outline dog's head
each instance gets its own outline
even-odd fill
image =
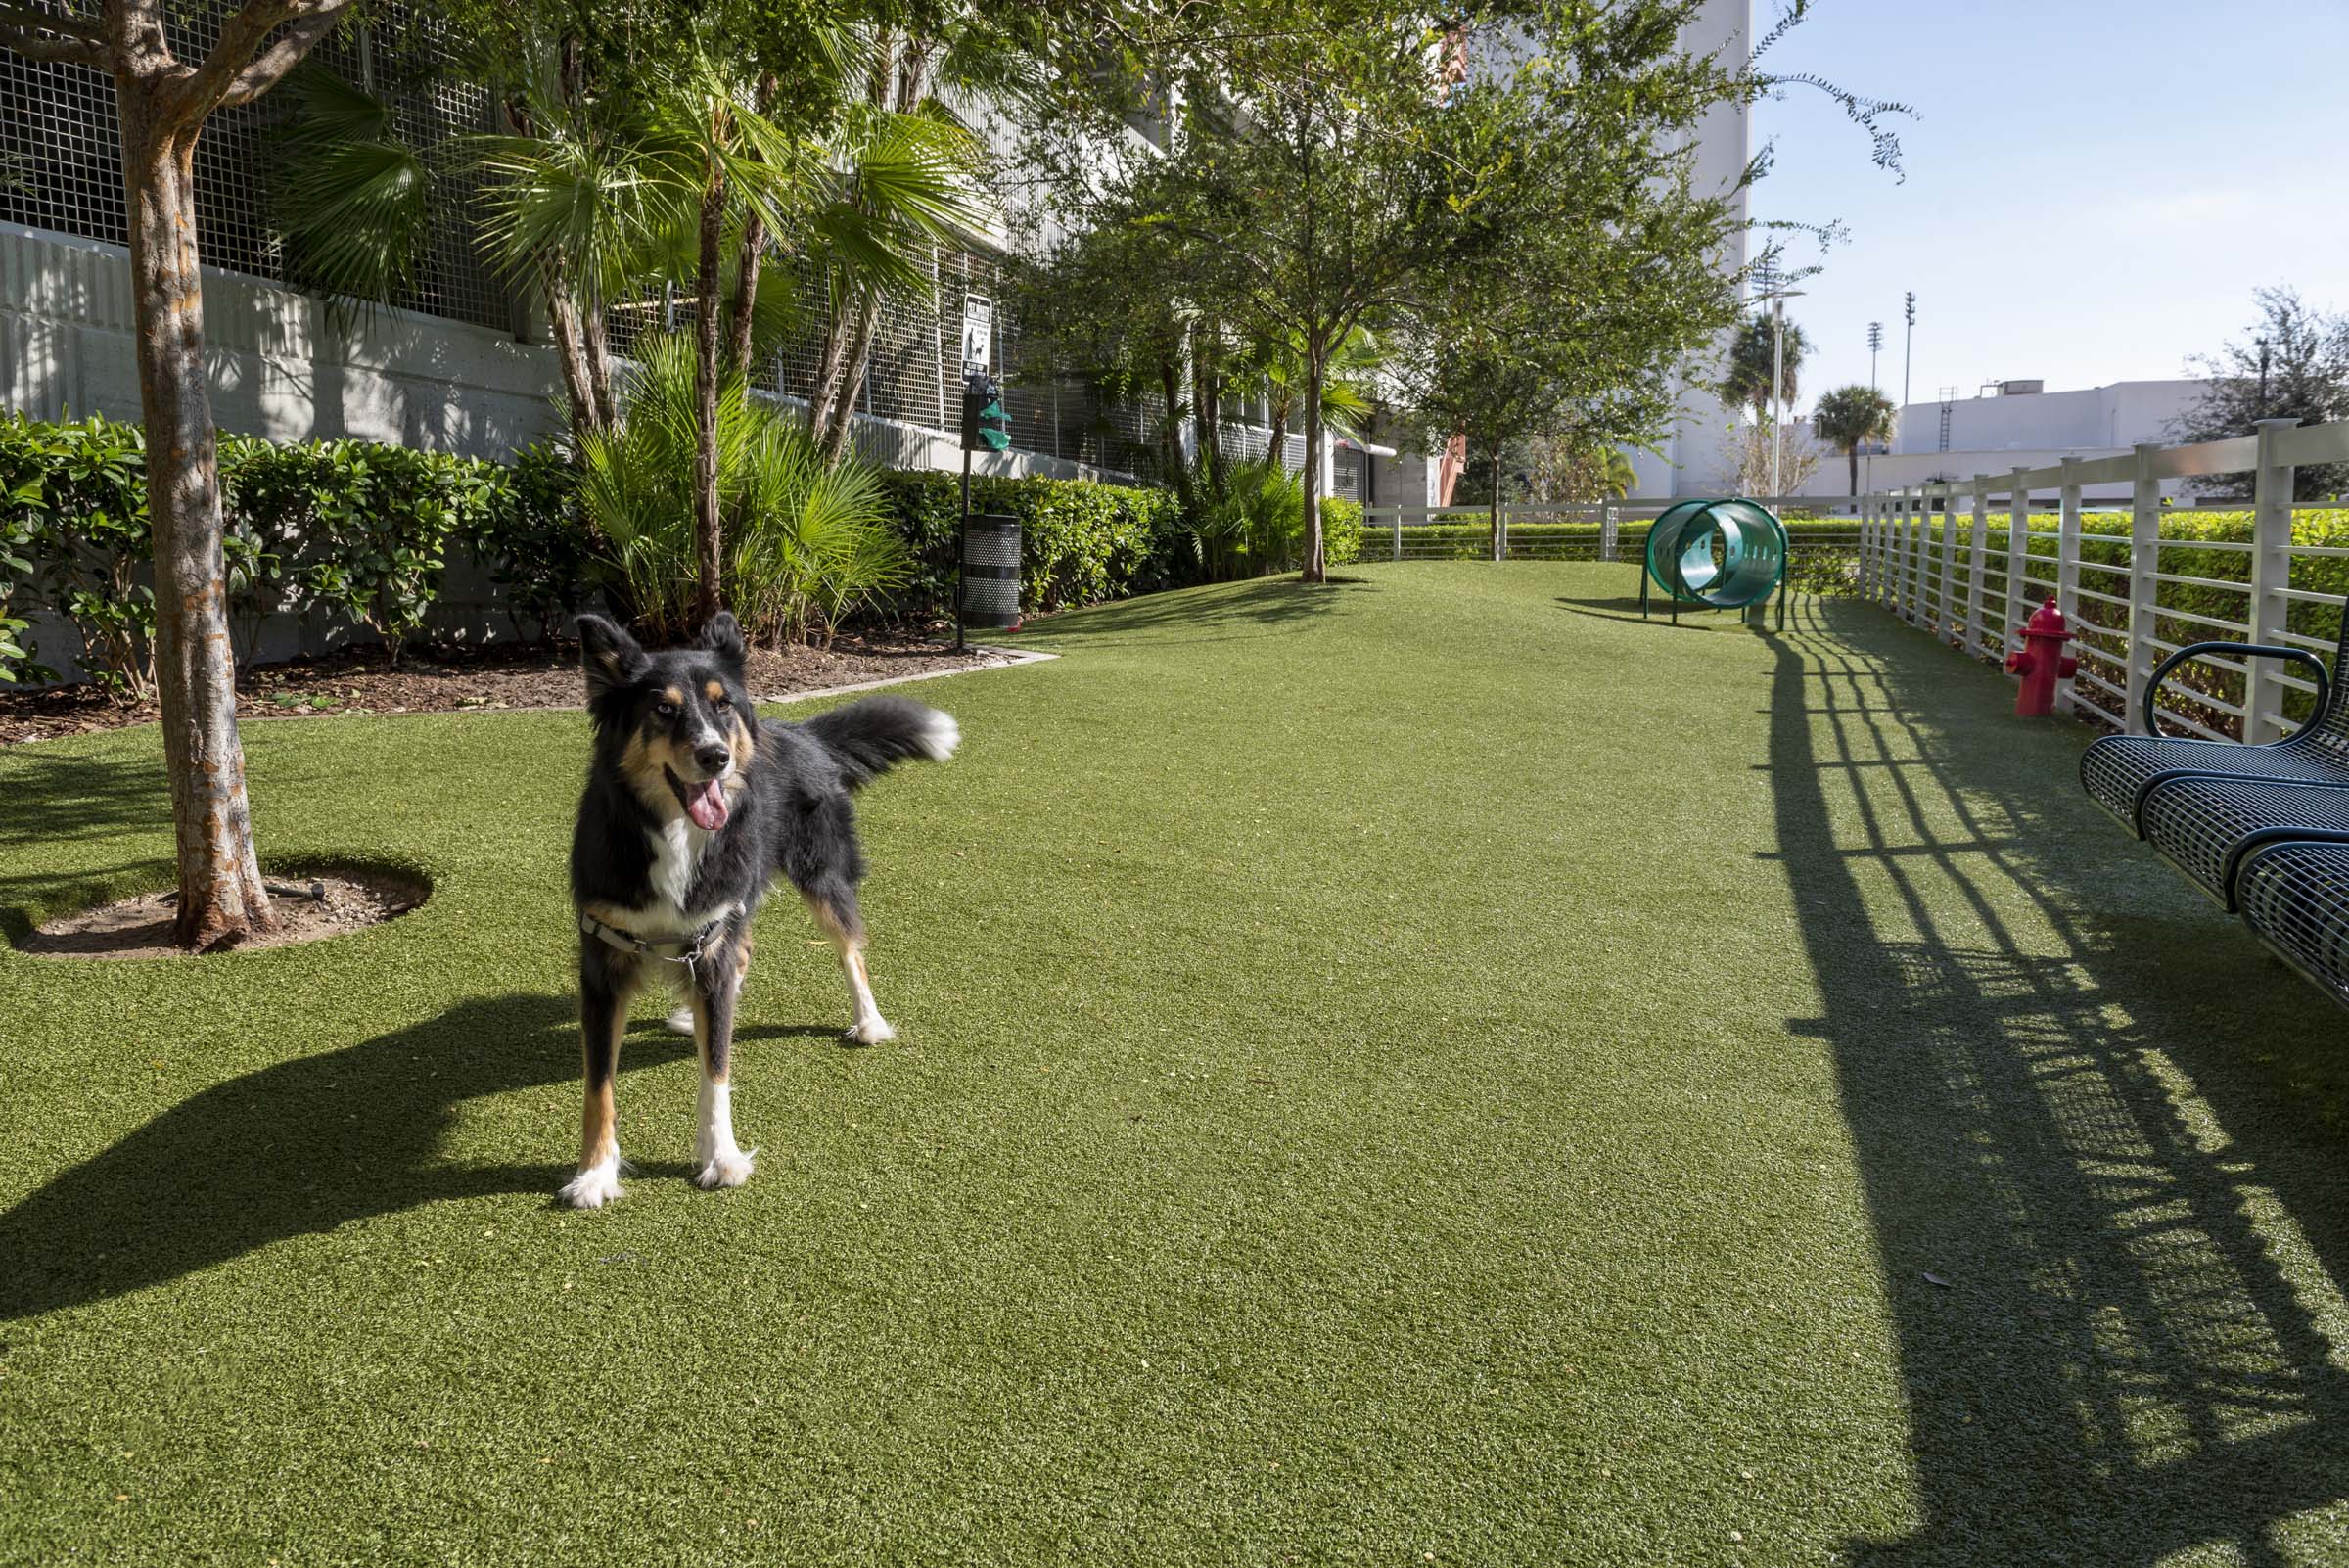
[[[592,614],[578,617],[590,717],[601,740],[616,748],[619,769],[658,817],[670,818],[681,812],[701,828],[714,832],[727,822],[757,747],[751,704],[744,682],[745,643],[733,615],[720,611],[688,647],[649,653],[619,625]]]

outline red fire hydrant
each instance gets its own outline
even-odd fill
[[[2005,658],[2005,670],[2021,676],[2015,709],[2016,716],[2047,716],[2051,715],[2055,681],[2075,676],[2078,660],[2062,652],[2063,644],[2073,636],[2053,598],[2050,598],[2019,630],[2027,646]]]

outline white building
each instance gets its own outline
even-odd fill
[[[2199,397],[2207,383],[2192,379],[2119,382],[2095,388],[2046,392],[2037,380],[1986,384],[1976,395],[1912,403],[1904,408],[1889,453],[1862,457],[1861,490],[1904,486],[1942,479],[2004,475],[2013,469],[2050,466],[2068,457],[2095,458],[2124,454],[2140,443],[2168,443],[2171,424]],[[1798,493],[1819,497],[1849,494],[1848,461],[1840,451],[1826,451],[1819,469]],[[2092,499],[2126,498],[2127,485],[2093,487]],[[1811,441],[1810,424],[1806,419],[1791,426],[1790,440]],[[2164,494],[2180,493],[2183,481],[2164,481]]]

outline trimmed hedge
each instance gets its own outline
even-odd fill
[[[1022,523],[1021,611],[1031,616],[1177,586],[1190,580],[1191,543],[1174,492],[1040,477],[990,478],[972,480],[973,514],[1009,514]],[[926,619],[952,617],[960,505],[959,477],[942,472],[894,472],[885,479],[893,516],[919,560],[915,581],[894,606],[899,614]]]
[[[2125,605],[2105,603],[2096,593],[2127,599],[2131,548],[2126,514],[2089,513],[2083,517],[2079,615],[2081,647],[2119,656],[2124,647],[2128,614]],[[2235,637],[2235,633],[2179,618],[2180,613],[2240,623],[2248,619],[2248,592],[2194,583],[2162,582],[2155,584],[2155,635],[2173,644]],[[2197,549],[2189,542],[2161,549],[2158,569],[2165,574],[2247,586],[2252,558],[2242,549]],[[2166,511],[2159,522],[2163,539],[2247,545],[2253,518],[2249,511]],[[2288,585],[2299,591],[2349,595],[2349,556],[2295,557]],[[2349,548],[2349,507],[2295,513],[2292,531],[2294,545]],[[2054,581],[2059,515],[2049,513],[2029,517],[2026,573],[2043,585]],[[2179,670],[2170,689],[2203,693],[2240,705],[2243,677],[2202,661]],[[2291,601],[2286,606],[2286,629],[2326,644],[2336,641],[2343,612],[2335,605]],[[1993,597],[2003,595],[2010,530],[2005,514],[1994,514],[1986,532],[1986,587]],[[1972,581],[1969,515],[1957,521],[1960,548],[1954,573],[1957,595],[1964,597]],[[2237,732],[2235,719],[2215,710],[2188,708],[2198,720],[2229,733]],[[2284,711],[2294,721],[2305,715],[2311,699],[2304,693],[2288,692]],[[2084,668],[2119,685],[2117,668],[2093,658],[2083,658]],[[2109,693],[2084,688],[2083,695],[2099,706],[2119,704]],[[1938,544],[1942,521],[1937,513],[1923,530]],[[1941,590],[1938,572],[1928,590],[1937,599]],[[2034,600],[2053,590],[2038,585],[2030,591]]]
[[[573,607],[586,557],[558,460],[527,452],[517,467],[364,440],[326,440],[284,444],[224,432],[218,438],[229,617],[240,660],[253,656],[266,618],[281,613],[337,617],[371,628],[394,651],[419,629],[438,597],[450,546],[471,548],[507,591],[509,611],[542,619]],[[74,623],[82,644],[80,663],[92,681],[141,697],[152,691],[154,613],[144,431],[101,418],[56,423],[0,417],[0,683],[57,679],[24,635],[30,609],[50,608]]]
[[[283,444],[223,433],[220,456],[230,621],[240,660],[251,660],[271,616],[325,616],[372,629],[393,652],[421,630],[440,595],[451,550],[469,551],[486,572],[515,626],[553,635],[602,581],[569,461],[549,447],[526,448],[511,465],[355,439]],[[100,419],[56,423],[0,417],[0,683],[54,680],[26,632],[33,608],[57,610],[80,631],[82,667],[92,680],[143,696],[152,688],[154,612],[143,431]],[[1022,610],[1035,615],[1188,584],[1200,579],[1200,543],[1173,491],[1035,477],[974,480],[974,510],[1015,515],[1024,527]],[[922,471],[886,476],[891,516],[919,560],[914,584],[887,607],[892,617],[951,618],[959,506],[958,477]],[[1322,503],[1328,564],[1359,560],[1364,531],[1360,504],[1331,497]]]

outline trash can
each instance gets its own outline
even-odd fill
[[[962,624],[968,628],[1010,629],[1020,625],[1021,528],[1017,518],[1007,515],[977,514],[969,517],[963,539],[963,582]]]

